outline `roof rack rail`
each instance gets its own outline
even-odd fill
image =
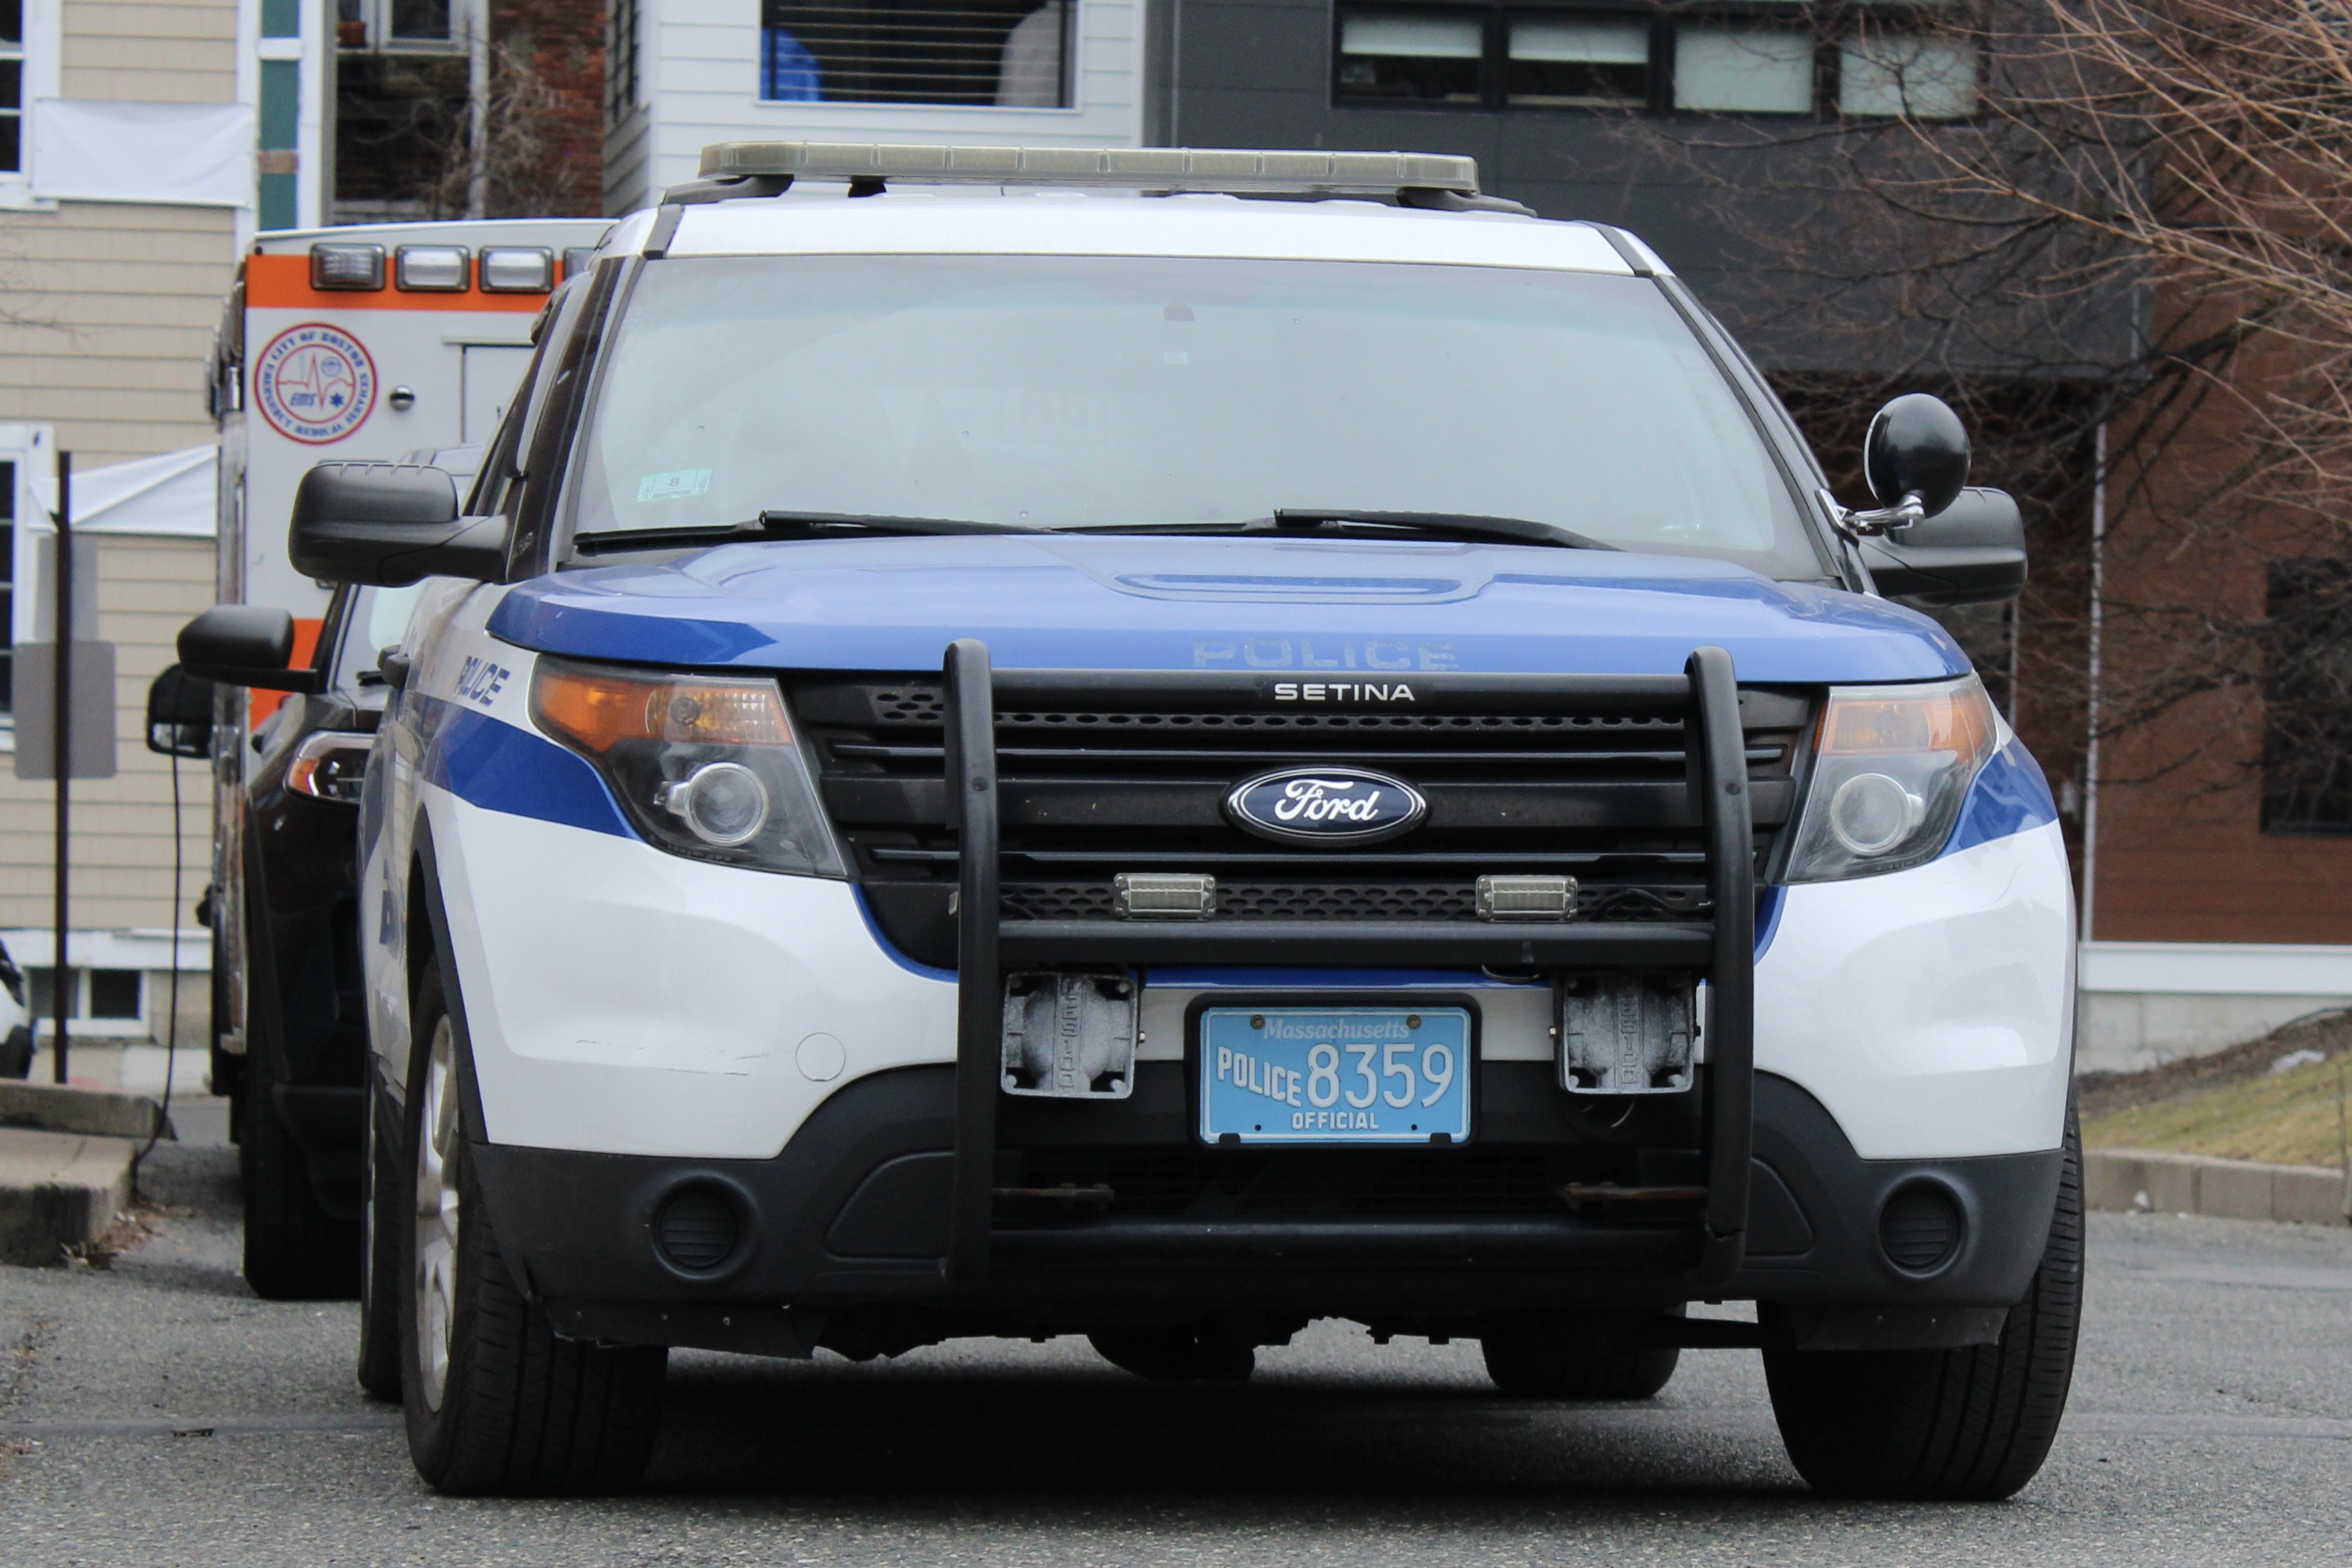
[[[785,142],[738,142],[711,144],[703,150],[698,173],[707,180],[846,180],[872,194],[886,182],[1127,189],[1175,193],[1394,195],[1402,191],[1443,192],[1474,199],[1479,193],[1475,159],[1463,156],[1400,153],[1160,148],[1042,148]],[[741,195],[772,194],[769,190],[743,189]]]

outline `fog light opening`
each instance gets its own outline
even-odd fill
[[[1882,1248],[1890,1262],[1907,1273],[1927,1274],[1940,1268],[1958,1252],[1965,1231],[1965,1217],[1955,1194],[1939,1184],[1922,1182],[1902,1187],[1888,1198],[1880,1214],[1879,1231]]]
[[[656,1209],[652,1225],[653,1246],[664,1262],[682,1273],[707,1276],[724,1268],[737,1254],[743,1234],[742,1215],[733,1195],[715,1186],[696,1184],[681,1187],[666,1197]]]

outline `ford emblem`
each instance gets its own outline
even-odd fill
[[[1359,769],[1296,767],[1259,775],[1238,784],[1226,798],[1225,812],[1243,829],[1271,839],[1339,846],[1368,843],[1399,837],[1420,824],[1427,813],[1427,801],[1414,787],[1391,775]]]

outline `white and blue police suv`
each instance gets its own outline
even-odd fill
[[[423,588],[385,676],[396,689],[365,775],[360,925],[373,1063],[365,1381],[403,1397],[416,1466],[448,1492],[568,1491],[628,1483],[646,1462],[667,1346],[866,1359],[963,1335],[1080,1335],[1144,1378],[1229,1382],[1318,1317],[1391,1334],[1475,1337],[1507,1395],[1637,1400],[1660,1389],[1685,1347],[1758,1347],[1790,1456],[1813,1485],[1838,1494],[1989,1499],[2023,1486],[2048,1450],[2069,1384],[2081,1281],[2068,869],[2048,788],[1949,636],[1887,595],[1952,604],[2013,596],[2025,574],[2016,505],[1967,482],[1967,437],[1934,398],[1897,398],[1872,426],[1864,459],[1878,509],[1849,511],[1749,362],[1654,254],[1628,234],[1481,196],[1468,160],[1404,154],[856,147],[714,146],[699,180],[620,223],[541,320],[535,361],[465,506],[436,468],[325,463],[299,491],[292,558],[320,579]],[[252,612],[191,628],[196,663],[236,666]],[[1753,1321],[1685,1315],[1712,1300],[1754,1301]]]

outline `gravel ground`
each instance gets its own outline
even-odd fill
[[[1691,1352],[1664,1396],[1639,1407],[1548,1406],[1496,1397],[1470,1343],[1374,1345],[1352,1325],[1318,1324],[1238,1391],[1161,1391],[1108,1368],[1079,1342],[950,1344],[875,1365],[774,1363],[696,1352],[677,1355],[650,1483],[628,1498],[583,1502],[458,1502],[436,1498],[414,1479],[396,1416],[360,1396],[351,1380],[353,1307],[257,1301],[237,1277],[231,1152],[184,1145],[159,1151],[146,1186],[169,1206],[152,1238],[104,1270],[0,1269],[0,1563],[15,1564],[766,1563],[845,1561],[1138,1565],[1307,1562],[1465,1563],[2336,1563],[2352,1540],[2352,1231],[2147,1215],[2094,1215],[2087,1326],[2072,1411],[2048,1468],[2011,1503],[1964,1506],[1835,1505],[1813,1499],[1782,1458],[1753,1352]]]

